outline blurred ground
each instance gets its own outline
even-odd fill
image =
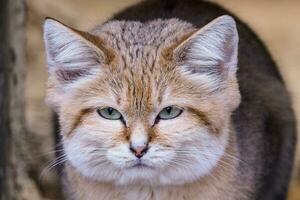
[[[27,55],[28,59],[27,68],[26,94],[27,108],[26,112],[28,129],[35,137],[35,143],[39,144],[36,150],[37,154],[35,163],[33,163],[37,168],[39,174],[46,165],[45,163],[53,159],[53,144],[51,122],[51,113],[44,103],[45,87],[47,77],[42,39],[42,23],[45,16],[50,16],[62,21],[67,24],[83,30],[87,30],[95,25],[104,21],[109,18],[112,14],[125,7],[138,1],[139,0],[113,0],[109,1],[101,0],[27,0],[29,20],[27,26]],[[212,0],[219,3],[236,14],[253,28],[266,44],[274,58],[277,62],[293,98],[294,107],[299,117],[300,115],[300,41],[300,1],[292,0],[249,0],[245,1],[233,0]],[[50,172],[43,173],[41,180],[41,189],[50,188],[55,185],[55,174]],[[290,192],[290,200],[300,200],[300,185],[296,180],[296,174]],[[53,199],[57,198],[54,194],[49,194],[45,191],[45,195]]]

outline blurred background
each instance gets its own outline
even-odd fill
[[[27,133],[31,139],[28,146],[30,153],[30,165],[27,170],[32,181],[23,189],[22,199],[34,200],[45,199],[59,199],[58,180],[55,170],[48,169],[54,157],[53,147],[54,143],[52,125],[51,121],[52,117],[51,112],[45,104],[44,99],[46,87],[47,73],[45,63],[44,49],[42,37],[42,26],[44,18],[48,16],[55,18],[75,28],[83,30],[88,30],[95,25],[103,22],[108,19],[119,10],[139,1],[137,0],[88,0],[27,0],[26,41],[26,54],[27,62],[26,66],[25,103],[25,122]],[[277,63],[290,91],[297,116],[300,116],[300,22],[300,0],[246,0],[242,1],[238,0],[212,0],[233,12],[243,20],[249,24],[266,44]],[[289,194],[289,200],[300,200],[300,188],[298,170],[294,170],[294,175]],[[298,155],[296,163],[299,163]]]

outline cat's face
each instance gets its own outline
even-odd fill
[[[94,31],[92,35],[72,30],[52,20],[48,20],[45,25],[45,36],[50,77],[49,77],[48,102],[59,115],[66,157],[70,163],[83,175],[94,180],[112,182],[116,184],[129,184],[136,183],[162,185],[181,184],[194,181],[210,173],[224,154],[229,140],[230,113],[239,105],[239,94],[235,76],[237,47],[237,35],[233,19],[226,17],[221,17],[197,32],[190,25],[176,20],[158,21],[145,24],[129,22],[111,22]]]

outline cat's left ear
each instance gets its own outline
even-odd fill
[[[184,73],[188,75],[194,79],[198,79],[201,83],[211,85],[216,87],[232,73],[234,76],[237,69],[238,39],[238,34],[235,21],[232,17],[225,15],[217,18],[193,34],[179,45],[174,51],[174,59],[179,62],[180,66]]]
[[[51,18],[47,18],[44,23],[44,39],[47,59],[48,69],[50,76],[58,81],[60,86],[64,87],[65,85],[69,85],[80,79],[85,78],[90,75],[100,70],[100,64],[104,61],[106,56],[100,48],[94,44],[91,40],[95,38],[87,33],[76,30],[65,25]]]

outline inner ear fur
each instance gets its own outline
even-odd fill
[[[54,19],[50,18],[46,18],[44,25],[44,38],[47,57],[48,71],[52,74],[57,75],[60,80],[73,81],[80,77],[90,74],[95,71],[100,70],[102,64],[110,62],[113,57],[113,53],[105,47],[102,39],[89,33],[77,30],[66,25]]]
[[[190,36],[184,40],[174,49],[173,54],[173,59],[178,63],[183,66],[184,70],[193,73],[206,73],[211,74],[220,75],[224,72],[228,71],[235,72],[237,68],[238,39],[238,35],[235,22],[233,18],[227,15],[225,15],[217,18],[202,28],[195,32]]]

